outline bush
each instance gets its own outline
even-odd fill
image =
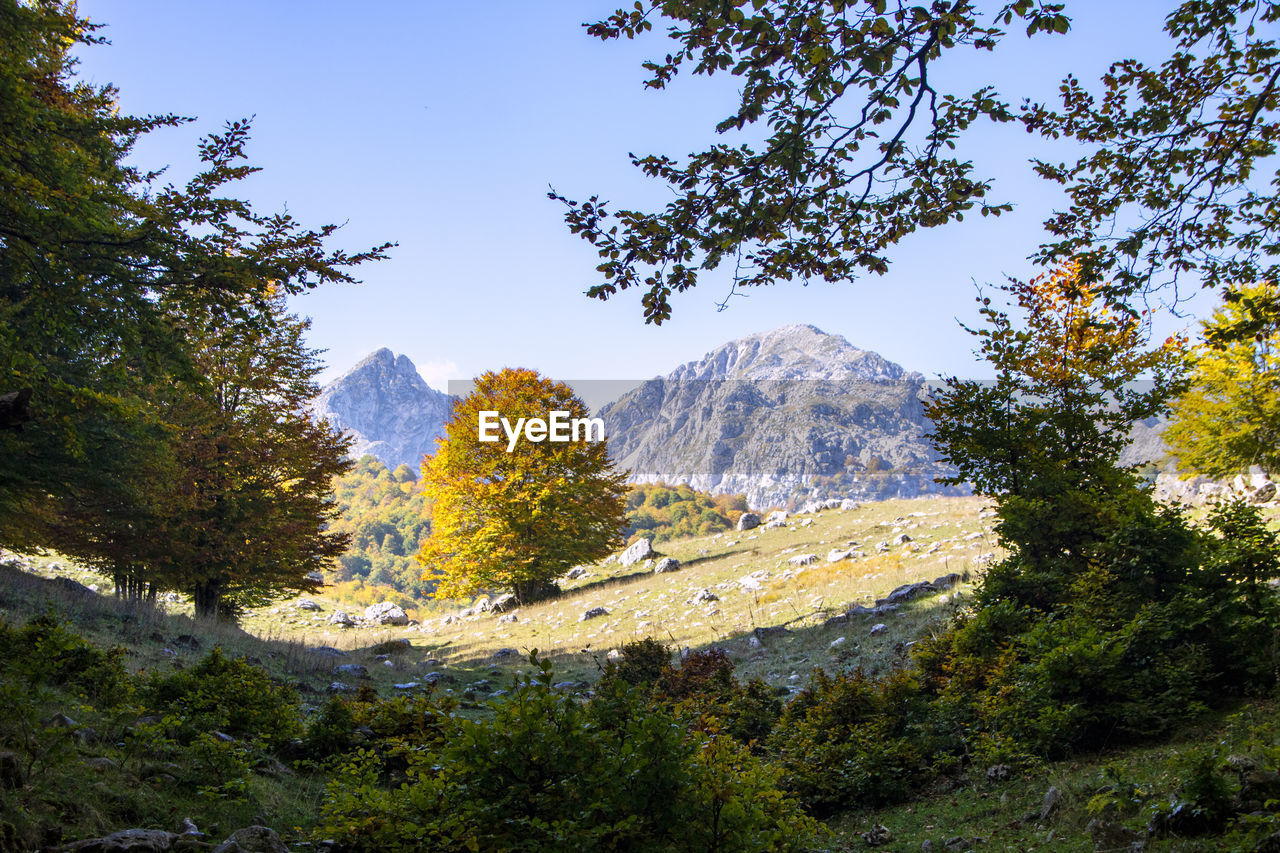
[[[146,709],[154,713],[174,717],[180,726],[176,735],[181,742],[190,743],[201,734],[217,731],[276,750],[301,734],[300,709],[296,690],[274,683],[266,672],[242,659],[228,659],[219,648],[214,648],[194,667],[168,675],[153,674],[145,681],[140,697]]]
[[[821,830],[777,789],[774,775],[731,739],[690,731],[673,716],[648,704],[643,693],[618,682],[586,706],[552,691],[550,666],[533,658],[541,673],[535,682],[518,685],[506,701],[492,705],[493,718],[475,721],[448,717],[440,742],[410,756],[409,784],[390,790],[380,782],[377,757],[359,754],[330,787],[318,833],[354,851],[505,850],[802,850]]]
[[[125,653],[123,648],[100,649],[71,631],[50,612],[37,617],[17,630],[0,625],[0,646],[5,667],[30,684],[70,688],[85,698],[112,707],[122,704],[131,696],[132,682],[123,664]]]

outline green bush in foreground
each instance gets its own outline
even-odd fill
[[[820,837],[821,828],[777,788],[775,775],[733,739],[690,730],[670,714],[651,706],[642,693],[617,682],[588,704],[552,691],[550,665],[534,657],[537,679],[517,686],[510,697],[492,706],[493,718],[477,721],[451,718],[439,744],[412,755],[407,784],[392,790],[381,784],[378,757],[363,752],[345,766],[329,789],[318,834],[354,851],[563,851],[625,850],[642,851],[804,851]]]

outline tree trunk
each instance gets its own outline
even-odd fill
[[[522,605],[526,605],[556,597],[561,593],[559,588],[554,582],[538,579],[534,580],[517,581],[514,586],[513,593]]]
[[[222,593],[222,584],[218,581],[207,581],[196,584],[193,591],[196,617],[210,619],[217,619]]]

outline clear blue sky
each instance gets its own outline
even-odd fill
[[[345,221],[338,244],[353,250],[386,240],[399,242],[390,259],[362,271],[363,284],[318,290],[295,301],[295,310],[313,317],[312,344],[327,350],[330,378],[379,346],[409,355],[433,386],[505,366],[530,366],[559,379],[631,379],[662,374],[730,339],[789,323],[810,323],[924,374],[984,375],[957,320],[975,321],[974,284],[1034,272],[1024,259],[1039,241],[1039,224],[1056,199],[1025,162],[1039,142],[1013,127],[985,131],[969,155],[997,177],[995,197],[1016,203],[1014,216],[970,221],[914,237],[896,249],[890,274],[841,285],[789,285],[757,290],[717,313],[728,279],[712,277],[674,302],[674,318],[661,327],[644,326],[636,291],[602,304],[582,294],[594,281],[595,253],[563,226],[559,206],[544,197],[549,184],[576,199],[597,193],[617,203],[661,202],[661,190],[631,169],[626,152],[683,154],[706,147],[714,122],[729,111],[735,91],[732,78],[687,78],[663,93],[645,91],[640,61],[669,47],[660,32],[634,42],[604,44],[587,36],[580,25],[616,8],[612,2],[321,2],[81,0],[80,13],[103,24],[111,44],[82,51],[82,77],[118,86],[123,111],[194,116],[192,126],[154,133],[136,152],[141,165],[167,165],[179,181],[195,169],[195,140],[228,120],[255,115],[250,159],[264,169],[241,190],[262,210],[287,209],[309,225]],[[1076,28],[1067,38],[1015,39],[990,58],[976,56],[952,64],[949,71],[971,88],[994,80],[1009,97],[1049,97],[1068,69],[1089,80],[1123,55],[1158,59],[1164,49],[1159,2],[1116,3],[1084,0],[1069,4]],[[1161,329],[1181,328],[1189,321],[1169,319]]]

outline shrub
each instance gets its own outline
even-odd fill
[[[216,647],[190,669],[166,675],[153,674],[145,681],[141,694],[142,703],[151,712],[172,716],[180,721],[179,740],[188,744],[202,733],[217,731],[273,749],[279,748],[301,733],[299,700],[293,688],[274,683],[266,672],[242,659],[229,659]]]
[[[35,618],[17,630],[0,625],[0,647],[3,651],[4,665],[29,684],[71,688],[82,696],[108,706],[117,706],[126,701],[131,694],[132,682],[123,664],[125,652],[122,648],[100,649],[71,631],[50,612]]]
[[[506,701],[492,705],[493,717],[475,721],[448,717],[439,744],[412,754],[408,784],[390,791],[380,782],[376,756],[359,753],[330,787],[318,833],[354,851],[505,850],[802,850],[821,830],[778,790],[772,773],[732,740],[686,729],[675,717],[648,703],[643,693],[618,680],[598,699],[585,705],[552,691],[550,666],[533,658],[541,673],[535,682],[518,685]]]

